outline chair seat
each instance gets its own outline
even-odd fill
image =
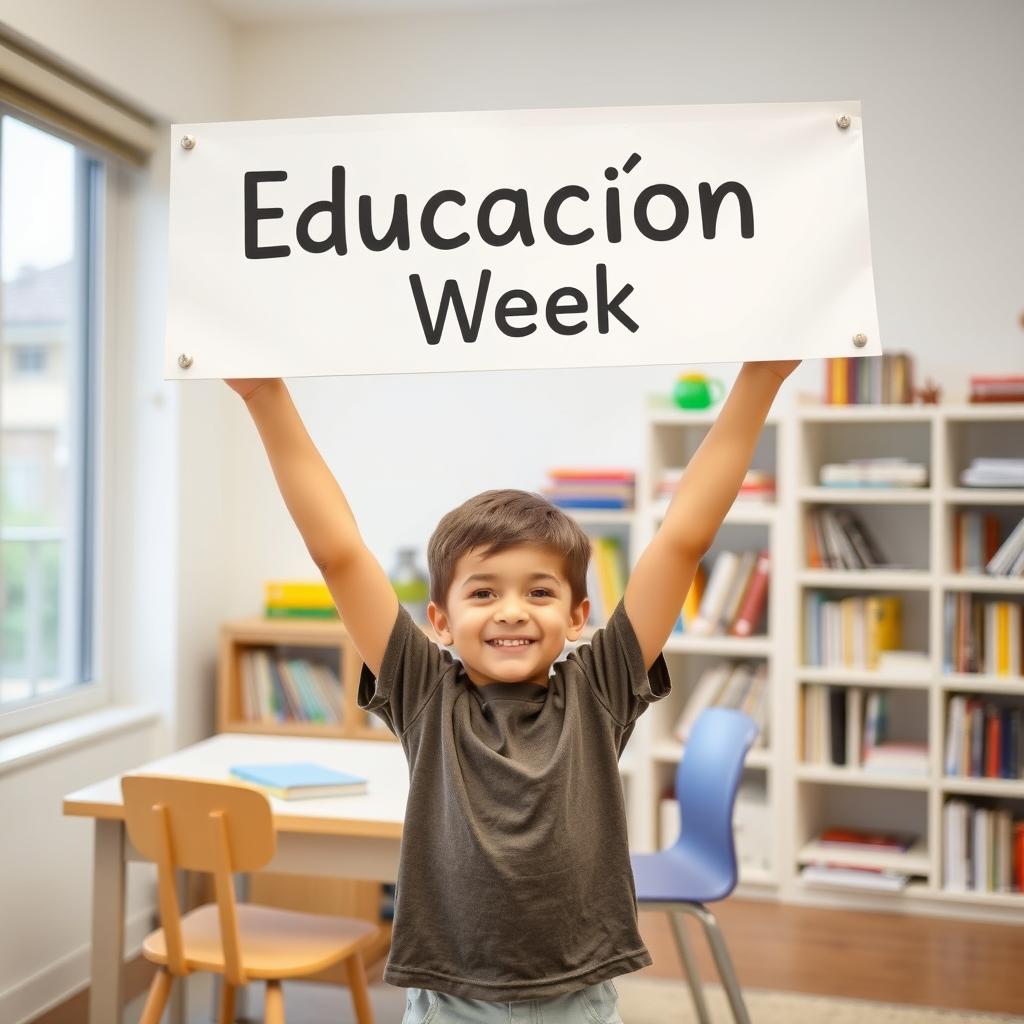
[[[686,847],[673,846],[653,854],[630,854],[638,903],[645,902],[709,902],[725,898],[735,888],[736,880],[735,869],[726,863],[718,864],[691,853]]]
[[[368,944],[379,931],[379,926],[359,919],[297,912],[253,904],[237,904],[237,912],[242,968],[246,975],[255,979],[277,979],[312,974],[350,956]],[[225,968],[217,905],[209,903],[192,910],[181,918],[184,959],[189,969],[223,973]],[[143,952],[147,959],[159,964],[166,964],[168,959],[163,928],[151,932],[143,941]]]

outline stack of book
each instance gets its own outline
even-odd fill
[[[240,694],[242,715],[245,720],[265,723],[284,722],[341,723],[343,716],[341,683],[338,676],[327,666],[302,659],[275,656],[270,648],[254,647],[241,651],[239,663],[241,681]]]
[[[273,580],[265,582],[265,616],[269,618],[312,618],[335,619],[340,618],[327,585],[322,581],[281,581]]]
[[[945,594],[944,617],[944,659],[946,672],[975,673],[1018,677],[1022,676],[1022,649],[1024,645],[1022,634],[1022,605],[1015,601],[983,599],[969,592],[958,592]]]
[[[908,353],[890,353],[878,357],[835,357],[826,360],[825,379],[825,404],[910,404],[914,398],[914,370],[913,357]]]
[[[805,531],[807,563],[809,568],[821,568],[857,570],[882,567],[888,564],[876,541],[859,517],[849,510],[837,508],[813,508],[809,512],[810,529]]]
[[[826,487],[925,487],[928,482],[927,467],[923,464],[910,461],[903,457],[878,457],[847,460],[843,463],[822,464],[819,473],[819,483]]]
[[[949,700],[944,767],[946,775],[962,777],[1024,779],[1024,708],[1002,706],[979,697],[956,695]]]
[[[803,759],[805,763],[853,768],[879,774],[926,777],[928,773],[928,749],[925,743],[889,740],[888,735],[888,694],[884,691],[869,691],[865,702],[862,688],[809,684],[803,690]]]
[[[587,571],[587,582],[588,594],[591,604],[588,622],[592,625],[599,626],[604,624],[624,594],[628,572],[626,555],[619,537],[609,535],[592,538],[591,557]]]
[[[768,712],[767,667],[764,662],[754,663],[723,660],[707,667],[700,676],[689,699],[673,728],[673,734],[681,743],[686,743],[693,725],[701,713],[708,707],[715,706],[740,709],[750,715],[757,723],[759,731],[754,743],[754,747],[763,748],[768,745]]]
[[[774,476],[762,470],[748,468],[737,496],[737,501],[750,501],[771,502],[775,501],[776,485]],[[685,467],[670,467],[663,470],[656,489],[655,500],[671,499],[685,470]]]
[[[899,891],[905,888],[910,878],[908,874],[866,865],[871,854],[899,854],[908,852],[917,840],[917,836],[909,834],[877,833],[851,828],[828,828],[820,833],[815,841],[827,854],[818,861],[803,868],[801,875],[807,881],[886,891]],[[851,854],[866,854],[864,866],[851,865],[846,862]],[[834,851],[842,856],[843,863],[836,863],[828,859],[827,851]]]
[[[543,489],[543,493],[552,504],[564,508],[597,509],[616,509],[625,510],[634,508],[635,492],[635,472],[628,469],[597,469],[563,468],[548,471],[549,485]]]
[[[759,551],[734,552],[726,550],[719,553],[715,560],[701,594],[696,612],[687,622],[686,604],[677,626],[682,622],[685,631],[702,636],[727,634],[738,637],[748,637],[759,632],[767,603],[770,568],[770,555],[767,549]]]
[[[946,889],[960,891],[971,890],[985,892],[1024,892],[1024,818],[1014,818],[1010,810],[975,806],[963,799],[950,799],[943,807],[944,840],[943,883]]]
[[[1024,375],[1001,374],[1003,375],[974,375],[969,378],[969,402],[973,403],[1008,402],[1024,402]]]
[[[811,591],[805,597],[805,657],[807,665],[876,669],[881,668],[881,652],[900,649],[902,643],[902,600],[899,596],[878,594],[866,596],[831,598],[820,592]]]
[[[971,465],[961,472],[960,481],[963,486],[968,487],[997,488],[1002,487],[1024,487],[1024,458],[1010,458],[980,457],[972,459]]]

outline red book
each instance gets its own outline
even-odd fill
[[[622,481],[633,482],[635,474],[633,470],[623,469],[577,469],[561,468],[548,471],[548,476],[555,480],[582,480]]]
[[[766,603],[769,579],[770,561],[769,551],[765,549],[760,552],[753,572],[740,603],[740,607],[735,620],[729,631],[731,635],[742,637],[750,636],[759,622]]]
[[[890,850],[894,852],[904,852],[912,846],[915,838],[908,834],[884,833],[869,832],[863,830],[834,827],[823,830],[817,839],[819,843],[828,846],[856,848],[861,849],[869,847],[878,850]]]
[[[1016,887],[1018,891],[1024,892],[1024,821],[1019,821],[1014,824],[1014,848],[1016,852],[1015,861],[1015,871]]]
[[[1001,728],[1000,714],[997,709],[989,707],[986,735],[985,777],[994,778],[1000,778]]]
[[[985,553],[984,558],[986,563],[992,558],[998,549],[999,545],[999,523],[995,516],[989,515],[985,517]]]

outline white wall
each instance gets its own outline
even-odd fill
[[[117,701],[154,705],[164,713],[161,721],[0,774],[0,812],[8,828],[0,890],[0,1022],[26,1021],[87,983],[93,834],[89,822],[61,816],[63,794],[137,765],[211,732],[215,632],[223,607],[219,585],[225,574],[215,552],[227,528],[221,519],[225,450],[208,442],[229,404],[221,391],[206,387],[179,388],[161,380],[166,290],[168,154],[165,144],[145,174],[119,173],[113,197],[111,246],[117,261],[110,278],[112,319],[103,341],[110,482],[105,513],[109,546],[110,604],[104,667]],[[231,116],[234,74],[231,26],[201,3],[153,0],[49,0],[45,3],[2,1],[0,20],[87,77],[164,121],[220,120]],[[151,927],[152,871],[137,865],[129,873],[128,948]]]
[[[861,99],[875,277],[883,345],[914,352],[921,370],[945,385],[947,398],[963,394],[967,373],[1022,365],[1024,335],[1016,321],[1022,301],[1024,194],[1019,185],[1024,139],[1016,128],[1024,85],[1024,6],[1014,0],[944,3],[927,0],[867,0],[856,5],[800,0],[691,3],[363,18],[336,25],[252,27],[240,34],[237,117],[246,119],[373,112],[561,106]],[[425,544],[440,515],[475,492],[495,485],[540,489],[546,469],[562,463],[640,465],[643,395],[668,389],[677,366],[537,373],[528,371],[295,380],[291,388],[312,435],[345,489],[368,544],[389,569],[400,543]],[[254,429],[240,406],[235,410],[234,553],[229,606],[240,613],[257,611],[265,577],[316,572],[276,490]],[[822,365],[802,366],[779,398],[821,389]],[[730,380],[735,367],[715,367]]]

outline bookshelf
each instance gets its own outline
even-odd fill
[[[956,510],[996,511],[1005,538],[1009,527],[1024,515],[1024,489],[980,489],[961,487],[958,476],[973,457],[1018,456],[1024,449],[1024,405],[874,406],[795,407],[791,473],[795,549],[779,579],[790,595],[790,616],[795,628],[779,657],[792,667],[792,683],[778,694],[790,724],[799,738],[806,693],[814,685],[883,691],[889,699],[890,729],[898,740],[927,745],[927,774],[879,775],[859,768],[806,763],[799,741],[792,749],[791,805],[778,820],[787,833],[789,875],[782,896],[808,902],[841,900],[842,905],[898,908],[1019,922],[1024,911],[1024,894],[950,889],[945,883],[947,840],[943,806],[954,796],[989,807],[1024,812],[1024,780],[947,777],[944,772],[950,697],[966,694],[1022,705],[1024,680],[988,673],[949,673],[944,658],[946,596],[964,591],[998,600],[1024,599],[1024,580],[952,571],[953,534]],[[811,592],[837,597],[874,593],[899,595],[903,606],[903,648],[921,652],[917,663],[887,670],[809,664],[806,655],[806,603]],[[803,883],[798,870],[824,852],[813,843],[817,830],[832,824],[918,834],[917,842],[905,853],[853,858],[857,863],[893,869],[912,877],[906,890],[888,895],[837,889],[823,882]],[[881,542],[885,555],[899,567],[847,570],[808,567],[806,531],[812,509],[840,508],[852,511]],[[832,488],[818,486],[817,472],[825,461],[896,455],[927,465],[927,486],[908,488]],[[829,850],[829,859],[839,864],[843,857]]]
[[[362,663],[359,653],[340,620],[314,620],[253,617],[227,621],[221,625],[217,689],[217,732],[243,732],[395,741],[394,736],[377,719],[357,707],[357,689]],[[243,690],[245,672],[244,659],[255,651],[268,651],[272,658],[298,659],[327,667],[340,684],[339,705],[342,720],[338,723],[287,720],[283,721],[254,720],[246,714]],[[428,636],[435,636],[430,626],[421,626]]]
[[[714,658],[759,659],[767,664],[769,685],[769,744],[749,753],[742,785],[760,789],[767,806],[769,855],[764,866],[741,863],[738,895],[813,905],[910,912],[1021,923],[1024,894],[951,889],[944,885],[945,857],[943,807],[951,798],[1024,813],[1024,780],[946,776],[943,771],[950,698],[957,694],[990,698],[1024,707],[1024,677],[944,671],[943,610],[947,594],[967,590],[987,598],[1024,602],[1024,580],[954,572],[951,554],[955,512],[960,508],[995,513],[1005,534],[1024,514],[1024,488],[964,488],[958,474],[977,456],[1019,456],[1024,450],[1024,405],[792,406],[771,414],[753,464],[776,474],[776,499],[773,504],[735,503],[710,553],[754,543],[770,549],[772,567],[766,634],[751,638],[674,635],[664,647],[674,692],[642,715],[630,743],[628,819],[631,849],[650,853],[675,839],[679,817],[666,812],[660,797],[684,749],[671,732],[702,669]],[[803,761],[801,695],[811,686],[856,687],[889,695],[890,732],[903,740],[927,744],[927,773],[895,775]],[[903,647],[917,650],[923,657],[887,670],[808,664],[804,656],[804,599],[815,591],[841,596],[897,594],[903,599]],[[662,469],[683,462],[712,424],[717,412],[683,412],[664,399],[650,398],[646,411],[645,438],[629,552],[631,567],[659,525],[668,503],[653,494]],[[884,893],[802,880],[800,869],[823,855],[814,837],[830,824],[916,834],[916,841],[905,853],[848,856],[829,849],[829,861],[896,870],[912,877],[903,891]],[[900,567],[852,570],[814,568],[807,565],[805,535],[808,514],[818,508],[851,509],[881,541],[885,554]],[[891,454],[905,456],[928,466],[927,487],[821,487],[817,471],[826,462]],[[737,844],[744,827],[737,804]]]

